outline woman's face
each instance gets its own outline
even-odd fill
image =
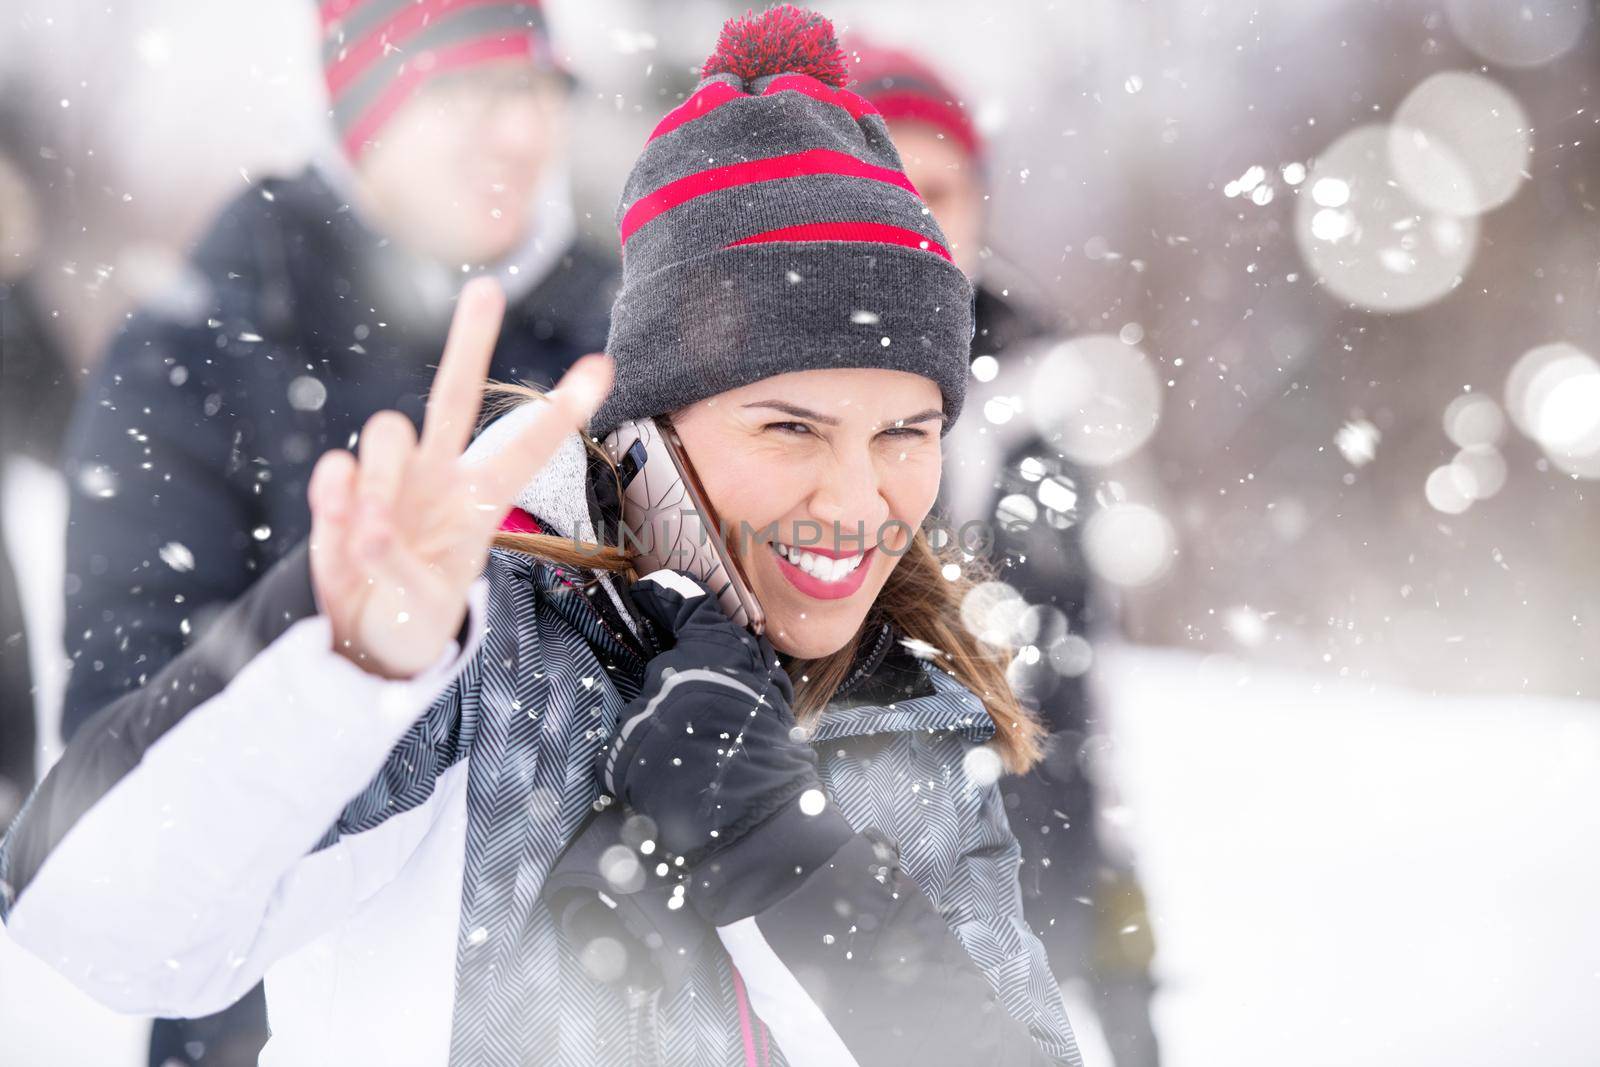
[[[878,369],[825,369],[779,375],[702,400],[674,414],[673,422],[766,616],[766,633],[777,650],[801,658],[817,658],[837,651],[850,640],[935,501],[940,483],[942,398],[932,380],[908,372]]]

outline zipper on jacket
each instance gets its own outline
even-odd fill
[[[835,694],[836,697],[845,694],[864,677],[876,671],[886,657],[889,650],[892,625],[885,621],[880,626],[873,643],[859,660],[856,666],[840,685]]]
[[[631,987],[627,991],[630,1039],[634,1054],[633,1062],[641,1067],[657,1067],[665,1061],[658,1019],[658,1008],[661,991],[659,987],[647,990]]]

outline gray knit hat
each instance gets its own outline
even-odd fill
[[[358,159],[380,135],[383,127],[409,97],[431,79],[498,61],[517,60],[570,82],[570,75],[552,50],[540,0],[319,0],[324,77],[329,91],[332,116],[348,157]]]
[[[601,437],[627,420],[659,415],[721,392],[785,372],[834,367],[889,368],[922,374],[940,385],[948,429],[963,404],[972,331],[970,284],[951,259],[942,233],[904,172],[883,120],[871,104],[844,88],[847,76],[831,23],[818,15],[785,5],[727,24],[696,92],[660,121],[629,177],[618,212],[624,267],[607,346],[616,366],[614,390],[591,420],[590,433]]]

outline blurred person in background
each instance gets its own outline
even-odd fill
[[[0,515],[16,502],[8,498],[6,482],[14,457],[26,456],[53,468],[58,460],[62,431],[72,400],[73,381],[33,283],[34,259],[40,236],[40,214],[28,179],[6,154],[6,147],[16,141],[11,123],[0,116],[0,510]],[[4,534],[9,521],[0,521],[0,824],[9,823],[34,783],[37,741],[34,689],[22,601]]]
[[[954,89],[925,58],[858,37],[849,49],[856,90],[884,115],[913,183],[950,239],[952,255],[974,282],[973,415],[950,434],[942,501],[955,528],[975,519],[991,526],[999,579],[1014,587],[1028,605],[1047,605],[1056,610],[1026,609],[1042,625],[1031,641],[1045,655],[1013,665],[1011,678],[1020,695],[1036,704],[1053,737],[1050,755],[1030,774],[1005,779],[1008,812],[1024,851],[1021,878],[1028,921],[1044,942],[1058,981],[1084,983],[1118,1067],[1152,1067],[1160,1061],[1151,1019],[1153,945],[1143,893],[1126,848],[1101,816],[1111,790],[1090,776],[1098,725],[1086,677],[1089,651],[1083,637],[1093,621],[1089,572],[1079,532],[1084,501],[1079,471],[1023,417],[998,425],[985,414],[986,382],[1007,383],[1012,392],[1031,355],[1062,339],[1062,328],[1044,309],[1026,305],[1017,292],[1027,280],[998,277],[1004,269],[986,245],[989,188],[984,140]],[[1047,500],[1033,515],[1011,514],[1001,501],[1019,493]],[[1038,490],[1047,481],[1064,501]]]
[[[131,317],[86,391],[72,424],[66,470],[72,485],[66,560],[66,646],[72,665],[63,711],[63,740],[116,697],[151,677],[310,528],[305,494],[313,461],[328,448],[347,446],[372,412],[393,407],[417,421],[460,285],[480,273],[496,277],[511,302],[489,374],[496,379],[549,385],[580,355],[603,347],[614,271],[605,258],[578,245],[565,163],[571,78],[555,57],[538,3],[471,0],[325,0],[320,7],[321,56],[337,143],[298,175],[261,181],[222,209],[167,298]],[[254,1064],[267,1035],[260,987],[227,1011],[204,1020],[156,1021],[151,1064]]]

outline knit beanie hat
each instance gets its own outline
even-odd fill
[[[954,143],[978,166],[984,165],[986,152],[982,137],[952,86],[927,62],[910,52],[881,45],[858,37],[851,40],[850,71],[856,82],[855,91],[875,107],[888,123],[917,122],[930,126]]]
[[[941,231],[904,172],[882,117],[872,105],[847,89],[844,56],[827,19],[789,4],[727,23],[695,93],[658,123],[627,181],[618,213],[624,276],[614,307],[607,350],[616,363],[613,391],[592,419],[589,432],[602,437],[625,421],[660,414],[776,374],[820,368],[888,368],[925,375],[941,387],[947,430],[959,413],[965,390],[972,325],[970,284],[952,260]]]
[[[429,78],[497,60],[522,59],[541,69],[568,76],[552,50],[539,0],[322,0],[319,11],[322,34],[322,61],[336,127],[348,157],[357,159],[391,116]]]

